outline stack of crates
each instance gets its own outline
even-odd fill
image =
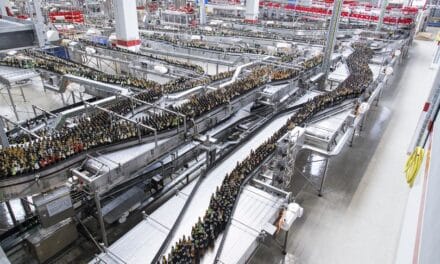
[[[49,18],[52,23],[60,22],[77,23],[84,23],[84,16],[82,11],[74,10],[70,10],[72,11],[61,11],[49,12]]]

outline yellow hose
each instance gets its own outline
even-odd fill
[[[405,166],[406,180],[410,187],[414,186],[413,185],[419,170],[423,161],[424,153],[424,149],[421,147],[416,147],[416,148],[413,152],[409,157],[407,161]]]

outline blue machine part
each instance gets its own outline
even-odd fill
[[[432,27],[440,27],[440,22],[429,22],[428,21],[427,26]]]
[[[91,41],[97,44],[107,46],[109,41],[108,42],[108,37],[104,36],[91,36],[90,38],[90,42]]]
[[[45,49],[45,52],[54,56],[56,56],[60,58],[66,59],[70,59],[69,53],[68,52],[66,48],[67,47],[59,46],[52,46],[50,47]]]
[[[199,0],[195,0],[196,6],[200,5],[199,4]],[[208,0],[205,0],[205,4],[208,4]]]

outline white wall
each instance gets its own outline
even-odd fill
[[[422,165],[413,187],[411,189],[408,198],[399,244],[396,252],[395,261],[396,264],[425,264],[440,263],[440,201],[439,197],[440,191],[440,116],[437,116],[432,134],[432,138],[431,157],[429,163],[429,170],[425,174],[426,168],[427,152],[429,145],[429,141],[425,147],[425,160]],[[440,87],[440,70],[437,74],[433,89]]]
[[[136,8],[136,1],[126,0],[114,0],[114,8],[116,24],[116,35],[118,40],[139,40],[137,13]]]
[[[6,8],[4,7],[11,7],[9,1],[10,0],[0,0],[0,15],[3,16],[7,16]]]
[[[421,241],[419,259],[420,264],[440,263],[440,116],[437,116],[433,133],[432,149],[429,174],[427,181],[426,203],[421,234]]]

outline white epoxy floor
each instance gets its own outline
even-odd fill
[[[35,77],[29,83],[22,86],[23,95],[18,85],[14,85],[10,90],[12,98],[12,103],[9,96],[8,91],[5,85],[0,84],[0,114],[13,121],[17,121],[17,117],[14,112],[12,105],[13,102],[16,107],[16,111],[18,116],[18,120],[22,121],[34,117],[32,105],[37,106],[49,111],[63,107],[62,99],[60,94],[50,91],[44,91],[43,85],[40,77]],[[72,94],[66,92],[64,96],[66,103],[71,104],[73,103]],[[38,115],[43,112],[37,110]],[[85,96],[86,99],[91,97],[89,96]]]
[[[434,42],[415,41],[408,58],[397,75],[393,86],[386,89],[379,105],[369,116],[364,131],[356,139],[352,148],[347,147],[340,156],[333,158],[330,163],[323,197],[318,197],[315,190],[308,185],[297,194],[297,202],[304,207],[304,216],[293,227],[289,236],[288,253],[293,255],[294,263],[315,264],[335,264],[354,263],[358,264],[385,263],[394,263],[407,201],[409,189],[405,181],[403,170],[407,158],[406,152],[423,106],[430,90],[436,71],[429,68],[436,47]],[[250,263],[282,263],[283,258],[279,250],[271,245],[263,245],[253,258]]]
[[[403,169],[407,158],[406,152],[419,117],[420,112],[430,90],[436,71],[428,69],[435,46],[433,42],[416,41],[406,66],[402,72],[402,76],[395,89],[390,89],[385,96],[383,103],[384,107],[391,112],[390,121],[384,133],[361,181],[353,196],[352,200],[341,219],[339,226],[335,230],[335,235],[329,242],[326,253],[333,256],[331,263],[348,263],[345,261],[360,263],[393,263],[398,241],[409,189],[404,179]]]

